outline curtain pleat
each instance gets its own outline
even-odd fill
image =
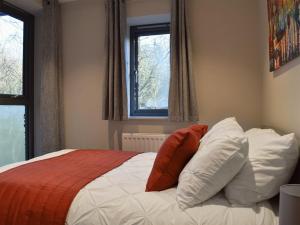
[[[193,76],[192,71],[192,50],[190,38],[189,22],[187,6],[187,0],[172,0],[171,19],[171,72],[169,96],[169,120],[172,121],[180,122],[197,121],[199,117]]]
[[[63,112],[62,76],[62,45],[61,22],[61,10],[58,0],[43,0],[43,13],[37,18],[36,33],[36,48],[35,93],[35,154],[36,156],[59,150],[64,147]]]
[[[106,0],[106,19],[107,23],[106,30],[106,55],[107,59],[106,66],[106,71],[104,84],[103,105],[103,120],[110,120],[119,121],[128,119],[127,102],[126,78],[125,57],[125,43],[126,21],[126,9],[124,0]]]

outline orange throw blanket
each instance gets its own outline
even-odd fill
[[[0,174],[0,225],[64,225],[67,217],[68,211],[74,198],[81,189],[93,180],[119,166],[137,154],[132,152],[122,152],[106,150],[78,150],[68,154],[23,165]]]

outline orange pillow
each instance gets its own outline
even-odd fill
[[[205,134],[207,132],[208,126],[204,125],[194,125],[187,128],[180,129],[171,134],[166,140],[161,147],[156,157],[150,176],[149,176],[146,188],[146,192],[155,191],[160,191],[176,186],[178,182],[178,178],[181,172],[185,166],[196,152],[198,149],[200,140]]]

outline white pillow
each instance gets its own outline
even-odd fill
[[[294,134],[292,134],[281,136],[272,130],[252,129],[246,132],[249,142],[249,158],[245,165],[235,178],[225,187],[225,194],[227,198],[232,204],[249,205],[269,199],[278,194],[281,185],[288,183],[292,175],[298,160],[299,151],[298,150],[298,145]]]
[[[244,164],[246,160],[248,152],[248,142],[243,130],[236,121],[235,118],[228,118],[215,125],[203,138],[198,151],[180,174],[178,187],[177,188],[177,201],[180,208],[183,209],[190,208],[207,200],[216,194],[237,174]]]

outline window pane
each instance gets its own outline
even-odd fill
[[[0,13],[0,94],[21,95],[23,94],[23,33],[23,29],[24,25],[23,22],[10,16]]]
[[[168,94],[169,90],[170,68],[170,34],[165,34],[161,35],[140,36],[138,40],[139,45],[138,48],[138,109],[168,109]]]
[[[25,106],[12,106],[0,105],[0,125],[1,123],[0,130],[0,166],[2,166],[10,163],[17,162],[25,160],[26,156],[25,145]]]

